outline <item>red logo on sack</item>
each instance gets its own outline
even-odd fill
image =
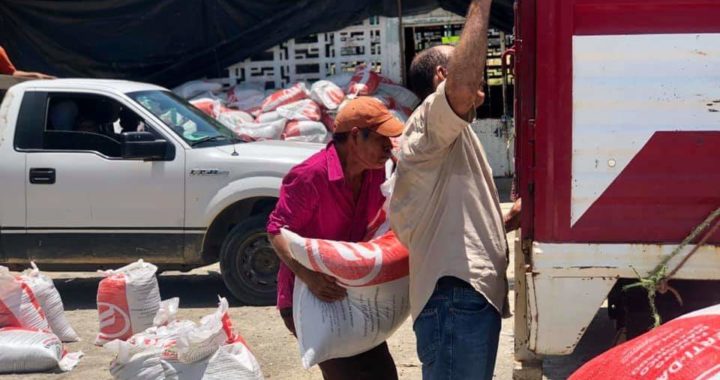
[[[119,307],[113,304],[98,302],[98,308],[100,323],[100,330],[103,337],[107,339],[121,339],[130,332],[130,322],[129,315]]]
[[[132,336],[133,332],[129,315],[129,309],[126,291],[126,277],[122,274],[116,274],[102,280],[99,285],[97,301],[100,329],[99,340],[109,340],[118,339],[125,340]]]
[[[382,236],[369,242],[355,243],[349,243],[315,239],[306,239],[306,251],[311,264],[316,271],[327,273],[335,277],[342,283],[349,286],[366,286],[389,282],[407,276],[409,272],[409,255],[407,250],[397,239],[394,233],[391,231]]]

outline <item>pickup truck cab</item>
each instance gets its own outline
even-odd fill
[[[275,301],[275,277],[279,262],[265,235],[266,220],[277,199],[282,178],[292,167],[320,149],[321,145],[273,141],[242,143],[236,139],[234,133],[164,88],[148,84],[115,80],[60,79],[41,81],[29,81],[9,86],[0,108],[0,265],[18,268],[26,267],[31,260],[49,270],[91,270],[122,265],[142,258],[166,270],[187,270],[219,261],[224,281],[238,299],[248,304],[267,305]]]

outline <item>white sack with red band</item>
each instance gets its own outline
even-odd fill
[[[26,283],[18,276],[12,274],[6,267],[0,266],[0,327],[18,327],[36,330],[50,331],[50,329],[45,313],[30,286]]]
[[[305,83],[303,81],[285,89],[279,90],[272,94],[264,100],[260,108],[260,112],[271,112],[283,105],[299,101],[308,98],[309,92]]]
[[[63,342],[75,342],[80,340],[79,336],[70,324],[66,317],[63,303],[61,297],[52,280],[40,271],[35,263],[31,262],[31,268],[23,272],[20,279],[29,286],[33,292],[44,312],[50,328]]]
[[[59,370],[64,372],[72,370],[78,363],[83,354],[83,352],[67,353],[58,337],[50,332],[19,328],[1,328],[0,333],[0,373],[18,373],[41,372]]]
[[[95,342],[98,345],[102,345],[115,339],[126,340],[134,334],[153,326],[153,320],[159,308],[161,299],[156,274],[158,268],[154,265],[141,260],[116,270],[110,270],[102,272],[106,277],[100,281],[97,296],[97,301],[100,330]]]
[[[289,121],[286,126],[282,136],[283,140],[290,141],[312,142],[319,143],[326,143],[330,136],[324,124],[316,121]]]
[[[344,99],[345,95],[344,91],[339,86],[328,80],[322,80],[314,83],[311,87],[310,93],[311,99],[326,109],[331,110],[337,109]]]
[[[293,317],[300,347],[302,364],[306,368],[330,359],[351,356],[370,350],[388,339],[400,326],[409,315],[408,251],[397,239],[386,222],[388,201],[368,227],[368,235],[375,237],[368,242],[352,243],[315,239],[305,239],[283,228],[282,235],[288,240],[291,252],[296,260],[309,269],[335,277],[339,283],[347,288],[347,298],[331,303],[324,302],[315,297],[300,279],[296,279],[293,297]],[[392,178],[383,185],[383,191],[388,199],[394,182]]]
[[[204,317],[198,325],[188,320],[174,320],[178,299],[164,300],[154,321],[164,324],[135,335],[126,342],[117,340],[106,344],[105,348],[116,355],[109,370],[115,379],[138,379],[142,380],[161,379],[186,380],[226,380],[230,379],[251,380],[258,380],[263,378],[260,366],[242,338],[234,332],[228,312],[228,302],[221,297],[219,307],[214,313]]]

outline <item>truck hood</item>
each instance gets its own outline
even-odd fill
[[[284,161],[292,161],[299,163],[321,150],[326,145],[317,143],[308,143],[267,140],[255,142],[234,144],[234,150],[232,145],[225,145],[216,147],[215,149],[227,154],[230,158],[241,157],[246,157],[255,159],[262,158],[269,160],[273,160],[278,159]],[[238,156],[232,156],[233,152],[237,152]]]
[[[323,148],[324,144],[303,143],[279,141],[265,141],[261,142],[243,143],[232,145],[227,145],[187,150],[187,162],[189,170],[202,169],[215,169],[226,170],[232,173],[231,177],[263,173],[267,175],[282,177],[292,168]]]

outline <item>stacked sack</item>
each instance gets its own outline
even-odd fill
[[[279,140],[324,143],[330,140],[334,127],[334,117],[347,101],[358,96],[371,96],[384,103],[397,118],[405,122],[419,102],[418,98],[410,91],[375,72],[369,66],[361,65],[352,73],[340,74],[316,82],[309,86],[305,82],[296,83],[278,91],[266,92],[262,84],[244,83],[232,87],[227,91],[223,91],[221,84],[205,81],[191,81],[173,90],[177,94],[188,99],[194,105],[208,115],[216,119],[235,132],[238,137],[244,141]]]
[[[222,380],[232,379],[249,380],[261,380],[263,376],[258,363],[242,338],[234,332],[228,312],[228,304],[225,298],[221,298],[217,311],[202,318],[199,324],[186,320],[176,320],[179,302],[178,298],[162,301],[152,327],[131,336],[127,341],[117,340],[107,343],[104,347],[116,356],[109,369],[114,379],[133,379]]]
[[[82,356],[82,352],[66,353],[62,342],[78,342],[79,338],[66,319],[61,298],[51,279],[40,272],[33,262],[32,268],[19,275],[14,275],[5,267],[0,266],[0,373],[29,372],[43,372],[53,370],[69,371],[76,366]]]
[[[327,304],[314,296],[300,279],[296,279],[293,297],[293,314],[303,366],[307,368],[329,359],[352,356],[370,350],[388,339],[409,316],[408,251],[389,229],[386,214],[394,178],[393,176],[382,188],[387,200],[384,206],[368,227],[369,242],[353,243],[303,238],[288,230],[282,230],[282,235],[288,240],[292,254],[296,260],[309,269],[335,277],[341,285],[347,288],[347,298]]]

